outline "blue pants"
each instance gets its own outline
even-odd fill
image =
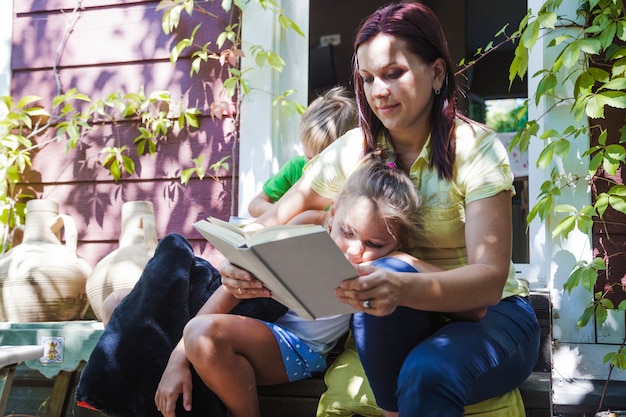
[[[400,411],[400,416],[444,416],[448,417],[463,416],[465,404],[472,404],[504,394],[519,386],[531,373],[539,353],[540,328],[533,309],[526,298],[514,296],[504,299],[497,305],[489,308],[485,317],[480,322],[458,321],[443,322],[440,314],[426,312],[400,307],[389,316],[378,317],[363,313],[354,314],[353,329],[356,346],[367,376],[379,406],[388,411]],[[409,264],[402,265],[395,260],[391,266],[386,258],[378,263],[377,267],[404,272],[415,271]]]

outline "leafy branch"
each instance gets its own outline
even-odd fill
[[[529,120],[524,128],[516,134],[510,146],[519,145],[522,150],[527,150],[531,139],[535,138],[544,142],[536,164],[540,169],[549,169],[555,160],[564,160],[571,157],[572,141],[594,133],[598,143],[585,149],[580,157],[587,161],[587,175],[573,175],[557,164],[550,170],[550,178],[543,183],[536,203],[528,215],[528,223],[538,217],[542,222],[557,215],[559,219],[552,231],[552,238],[566,238],[574,229],[588,235],[595,222],[603,223],[609,211],[626,217],[626,185],[607,179],[608,190],[597,194],[591,203],[577,206],[561,203],[562,189],[584,186],[590,189],[593,182],[602,177],[603,172],[615,178],[626,162],[626,129],[621,129],[618,137],[610,137],[609,131],[592,121],[605,119],[605,108],[626,109],[626,21],[623,3],[610,0],[581,0],[577,13],[578,21],[566,20],[557,13],[562,0],[547,0],[535,15],[530,10],[518,27],[519,42],[515,50],[515,56],[510,66],[509,81],[526,76],[530,51],[542,36],[553,35],[546,48],[554,48],[557,52],[552,65],[532,75],[539,80],[532,99],[538,105],[543,99],[549,110],[534,120]],[[580,286],[592,294],[592,298],[582,313],[577,324],[580,329],[594,320],[599,325],[605,324],[609,311],[626,311],[626,300],[614,305],[608,295],[621,283],[608,285],[601,291],[595,291],[599,274],[609,270],[610,256],[596,258],[589,262],[584,260],[577,262],[564,285],[564,290],[569,294]],[[557,106],[567,106],[577,124],[585,118],[588,123],[581,126],[569,125],[559,131],[551,129],[540,133],[539,120]],[[621,369],[626,369],[626,353],[622,347],[607,355],[604,360]],[[569,91],[561,87],[567,82],[574,88]],[[569,31],[558,31],[566,26]]]

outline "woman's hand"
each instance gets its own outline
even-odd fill
[[[171,354],[167,365],[163,373],[155,394],[155,405],[164,417],[176,417],[175,411],[178,398],[182,393],[183,399],[183,405],[186,411],[190,411],[192,407],[192,377],[190,368],[190,364],[186,357],[182,343],[181,341]]]
[[[341,286],[334,292],[340,301],[351,305],[356,309],[377,316],[384,316],[392,313],[402,302],[405,292],[405,283],[400,274],[368,265],[355,265],[360,276],[356,279],[346,280],[342,281]]]
[[[237,267],[226,260],[220,269],[223,287],[231,294],[238,299],[263,298],[271,297],[271,292],[263,286],[262,282],[260,281],[247,271]]]

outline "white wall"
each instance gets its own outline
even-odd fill
[[[267,91],[281,94],[288,89],[293,89],[298,92],[288,98],[306,106],[308,87],[308,62],[309,0],[278,0],[288,17],[295,21],[305,35],[303,38],[291,30],[286,34],[280,27],[272,13],[266,12],[256,3],[250,3],[243,14],[242,30],[244,45],[261,45],[278,53],[288,63],[280,74],[268,69],[258,70],[249,53],[242,63],[242,69],[253,68],[248,77],[252,85],[264,91],[255,90],[244,100],[241,111],[241,138],[239,176],[239,216],[248,216],[247,207],[250,201],[261,189],[263,182],[277,171],[287,160],[298,152],[300,143],[297,134],[299,116],[286,117],[276,108],[272,106],[272,96]]]
[[[0,10],[3,10],[0,14],[0,96],[10,95],[11,69],[12,30],[13,10],[13,0],[0,0]]]

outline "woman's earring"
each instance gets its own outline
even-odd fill
[[[436,95],[440,95],[441,91],[441,89],[439,88],[435,88],[434,90],[434,94]]]

